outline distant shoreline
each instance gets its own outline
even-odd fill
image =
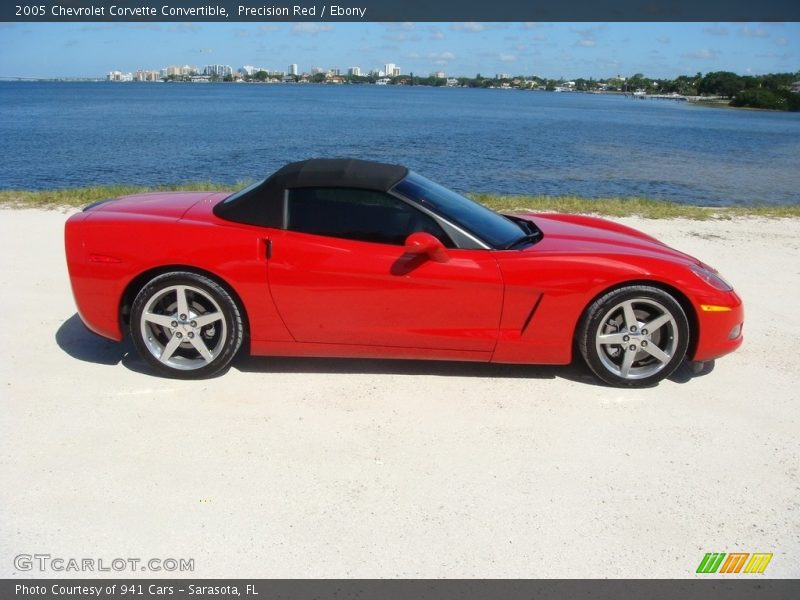
[[[366,83],[348,83],[334,84],[322,82],[298,82],[224,81],[210,81],[201,83],[186,81],[133,81],[117,82],[104,79],[85,79],[81,78],[71,79],[58,78],[50,79],[32,79],[28,78],[10,79],[0,78],[0,83],[92,83],[114,85],[129,85],[133,84],[150,85],[162,83],[185,85],[245,85],[274,86],[272,85],[338,87],[344,85],[348,86],[417,88],[432,89],[438,88],[447,89],[463,89],[492,90],[557,93],[553,90],[489,87],[485,88],[474,88],[466,86],[435,86],[422,84],[408,85],[394,85],[388,86]],[[730,105],[731,99],[710,97],[687,97],[683,96],[672,98],[655,95],[634,96],[631,92],[617,91],[589,91],[575,90],[565,93],[572,94],[625,97],[632,99],[678,101],[684,101],[691,105],[718,108],[766,112],[791,112],[781,109]]]

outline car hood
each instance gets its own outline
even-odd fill
[[[115,213],[123,213],[139,215],[180,218],[195,204],[211,196],[219,196],[219,192],[200,191],[202,192],[159,192],[130,195],[99,202],[89,206],[84,210],[92,212]]]
[[[698,259],[670,247],[655,238],[633,228],[601,218],[577,215],[517,213],[515,216],[532,221],[543,233],[543,240],[527,248],[527,251],[599,255],[648,255],[656,258],[685,263],[702,264]]]

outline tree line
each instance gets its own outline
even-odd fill
[[[351,84],[374,84],[380,79],[388,79],[391,85],[413,85],[438,87],[449,85],[477,88],[510,87],[524,89],[542,89],[551,91],[569,84],[570,89],[583,92],[601,91],[631,93],[640,89],[650,94],[669,94],[674,93],[686,96],[715,96],[728,100],[731,106],[793,111],[800,111],[800,95],[797,91],[800,80],[800,71],[792,73],[774,73],[762,75],[740,75],[727,71],[716,71],[703,74],[699,72],[694,75],[681,75],[673,79],[663,78],[651,78],[639,73],[626,78],[620,76],[605,79],[579,78],[570,81],[522,75],[485,77],[478,73],[475,77],[458,77],[447,79],[434,76],[417,76],[412,73],[388,78],[371,75],[357,76],[344,74],[337,76],[339,81]],[[243,76],[244,81],[264,82],[274,77],[265,71],[259,71],[250,76]],[[331,78],[324,73],[317,73],[304,79],[313,83],[324,83]],[[234,76],[228,75],[223,78],[212,76],[211,81],[233,81]],[[302,77],[289,75],[288,80],[301,81]]]

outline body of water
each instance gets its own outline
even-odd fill
[[[287,162],[312,157],[352,157],[400,163],[461,192],[599,196],[643,196],[704,205],[800,203],[800,114],[710,108],[672,101],[638,100],[616,96],[500,90],[316,85],[38,83],[0,82],[0,189],[42,189],[103,184],[161,184],[188,181],[235,182],[262,178]]]

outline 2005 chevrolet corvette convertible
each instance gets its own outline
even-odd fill
[[[225,369],[243,345],[254,355],[365,357],[460,360],[506,363],[567,364],[579,353],[601,381],[618,386],[648,386],[670,375],[684,359],[707,362],[737,349],[742,343],[743,306],[729,284],[711,267],[632,228],[598,218],[558,214],[498,214],[401,166],[346,159],[316,159],[288,164],[268,178],[237,193],[180,192],[142,194],[97,202],[67,220],[65,232],[66,254],[73,292],[82,321],[98,335],[120,341],[129,331],[140,355],[159,372],[178,378],[209,377]]]

